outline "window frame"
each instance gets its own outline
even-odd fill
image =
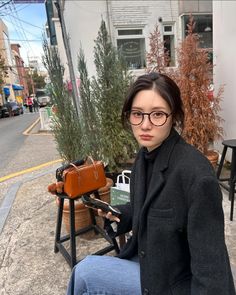
[[[176,23],[174,22],[163,22],[162,25],[162,34],[163,42],[165,41],[164,38],[164,36],[172,36],[174,37],[173,46],[173,54],[171,56],[174,58],[170,60],[174,63],[166,67],[176,67],[176,36]],[[166,26],[171,26],[173,30],[165,32],[165,27],[168,27]],[[165,44],[164,42],[164,46],[165,48]]]
[[[140,52],[141,62],[142,63],[140,68],[131,67],[128,65],[129,70],[140,70],[145,69],[146,65],[146,39],[144,33],[144,28],[139,26],[135,26],[129,27],[130,26],[126,26],[122,27],[117,27],[116,30],[116,45],[117,49],[119,49],[118,44],[118,40],[134,40],[132,39],[143,40],[140,42],[143,42],[143,48],[140,48]],[[119,35],[119,31],[127,31],[129,30],[141,30],[141,34]],[[125,55],[124,58],[126,59]]]

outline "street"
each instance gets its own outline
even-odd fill
[[[0,177],[39,165],[59,158],[53,137],[51,134],[46,135],[42,134],[33,134],[29,136],[22,134],[28,127],[32,125],[39,116],[39,113],[26,113],[22,115],[9,118],[0,119]]]

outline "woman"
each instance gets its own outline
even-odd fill
[[[164,75],[155,73],[140,76],[132,86],[123,107],[122,115],[123,123],[128,122],[136,139],[141,147],[134,164],[131,175],[130,198],[130,204],[117,206],[122,213],[120,219],[110,214],[106,214],[99,210],[99,215],[106,217],[113,227],[112,234],[117,235],[128,232],[132,229],[132,236],[121,251],[119,257],[97,256],[89,256],[78,264],[73,270],[67,294],[104,294],[115,295],[119,294],[136,295],[142,294],[161,295],[234,295],[235,291],[224,236],[224,219],[222,207],[222,194],[212,166],[204,156],[193,147],[185,142],[176,130],[181,130],[183,126],[184,116],[179,88],[171,79]]]

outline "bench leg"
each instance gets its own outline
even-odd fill
[[[57,246],[57,243],[60,242],[61,234],[62,217],[63,213],[64,199],[62,198],[63,199],[59,199],[59,204],[58,208],[57,221],[56,227],[55,240],[54,249],[54,253],[57,253],[59,250]]]
[[[76,247],[75,230],[75,219],[74,204],[74,200],[72,199],[69,200],[70,204],[70,242],[71,260],[71,269],[75,266],[76,262]]]
[[[220,162],[217,172],[217,179],[220,180],[220,176],[224,162],[225,157],[227,149],[227,146],[224,146]]]

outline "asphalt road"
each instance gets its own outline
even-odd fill
[[[24,135],[23,132],[36,121],[37,118],[39,118],[39,113],[26,113],[22,115],[9,118],[0,119],[0,177],[6,176],[6,175],[17,172],[58,159],[59,158],[53,136],[51,135],[39,135],[41,134]]]
[[[7,166],[7,165],[24,143],[26,136],[21,135],[28,127],[30,125],[38,118],[39,114],[37,113],[27,113],[19,116],[10,117],[6,118],[0,120],[0,171]]]

